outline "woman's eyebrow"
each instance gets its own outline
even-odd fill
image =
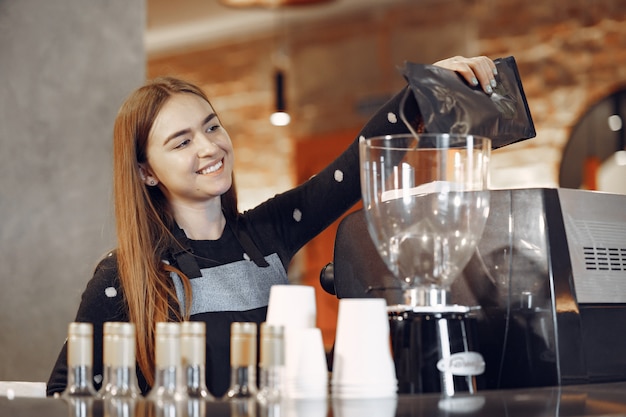
[[[173,133],[167,136],[163,144],[165,146],[171,140],[175,139],[175,138],[186,134],[192,131],[188,128]],[[202,121],[201,125],[203,126],[217,116],[215,112],[211,113]]]

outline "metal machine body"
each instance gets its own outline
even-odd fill
[[[450,297],[453,304],[473,307],[479,350],[487,365],[479,387],[487,389],[515,388],[617,381],[626,380],[626,196],[581,190],[536,188],[491,191],[490,214],[482,237],[475,254],[451,288]],[[333,289],[338,298],[355,297],[385,297],[389,305],[401,303],[402,292],[379,256],[369,236],[363,211],[359,210],[345,217],[338,228],[333,263]]]

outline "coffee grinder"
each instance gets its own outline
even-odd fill
[[[472,306],[454,304],[449,297],[450,286],[470,259],[481,236],[489,211],[488,168],[491,146],[490,139],[469,135],[439,134],[405,134],[364,139],[360,144],[361,178],[365,220],[372,242],[391,273],[391,285],[399,294],[397,302],[388,303],[392,347],[400,393],[437,392],[450,396],[460,392],[473,393],[478,387],[476,377],[482,374],[485,366],[483,358],[475,349],[476,334],[473,330]]]

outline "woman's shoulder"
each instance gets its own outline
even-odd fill
[[[95,269],[96,273],[101,270],[106,271],[112,271],[117,272],[117,252],[115,249],[108,252],[100,258]]]
[[[124,321],[125,316],[124,297],[118,274],[117,259],[115,251],[111,251],[102,257],[95,268],[93,275],[87,284],[82,296],[81,303],[77,316],[77,321],[87,321],[91,322],[106,321]]]
[[[98,277],[98,278],[109,281],[116,280],[118,276],[118,272],[117,255],[115,250],[112,250],[101,257],[96,266],[94,272],[94,278]]]
[[[89,281],[85,293],[92,296],[100,296],[104,295],[108,296],[112,293],[121,292],[116,252],[117,251],[113,250],[104,255],[98,262],[94,270],[92,278]]]

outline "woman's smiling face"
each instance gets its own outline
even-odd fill
[[[190,93],[179,93],[170,97],[156,117],[148,138],[147,151],[147,164],[141,166],[150,178],[156,180],[171,204],[194,204],[206,202],[225,193],[232,185],[232,177],[234,157],[232,143],[228,134],[221,124],[211,105],[201,97]]]

